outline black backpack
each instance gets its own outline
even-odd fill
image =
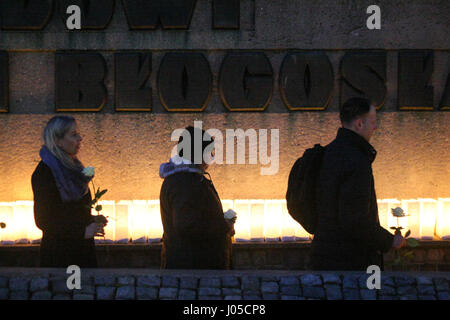
[[[317,224],[316,201],[316,195],[317,181],[319,174],[325,149],[326,148],[317,143],[313,148],[307,149],[304,153],[294,164],[290,172],[288,183],[288,187],[286,195],[287,205],[288,211],[292,218],[301,224],[304,229],[310,234],[314,234]]]

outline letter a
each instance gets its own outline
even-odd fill
[[[369,30],[377,29],[381,29],[381,10],[379,6],[375,5],[372,5],[367,8],[366,14],[372,14],[367,20],[366,25]]]
[[[75,265],[69,265],[66,272],[67,274],[71,274],[73,275],[69,276],[66,282],[67,288],[70,290],[77,289],[81,289],[81,271],[79,266]]]
[[[80,29],[81,29],[81,10],[79,6],[75,5],[72,5],[67,8],[66,13],[72,15],[67,18],[66,25],[69,30]]]
[[[366,273],[369,274],[374,273],[370,276],[369,276],[366,282],[367,288],[371,290],[374,289],[379,289],[381,288],[380,281],[380,270],[379,266],[375,265],[370,265],[367,269]]]

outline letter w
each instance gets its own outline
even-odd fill
[[[189,29],[190,23],[195,6],[197,0],[123,0],[125,11],[130,29],[134,30],[139,29],[156,29],[160,23],[164,29]]]

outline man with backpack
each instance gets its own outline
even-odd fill
[[[390,248],[398,249],[405,246],[405,239],[400,235],[393,235],[379,224],[377,202],[371,165],[375,158],[376,152],[369,142],[373,133],[377,128],[375,107],[365,98],[351,98],[339,109],[342,126],[338,131],[336,139],[324,148],[318,145],[306,151],[303,157],[298,160],[291,171],[288,189],[286,197],[290,214],[305,227],[307,231],[315,235],[312,242],[311,265],[312,270],[366,270],[369,265],[376,265],[383,269],[383,252],[387,252]]]

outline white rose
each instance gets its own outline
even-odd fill
[[[405,215],[403,209],[399,207],[394,208],[396,209],[391,209],[392,213],[395,217],[403,217]]]
[[[224,214],[225,219],[230,220],[236,217],[236,212],[231,209],[227,210]]]
[[[89,167],[84,168],[82,172],[85,176],[89,177],[93,177],[95,173],[95,171],[94,167],[89,166]]]

